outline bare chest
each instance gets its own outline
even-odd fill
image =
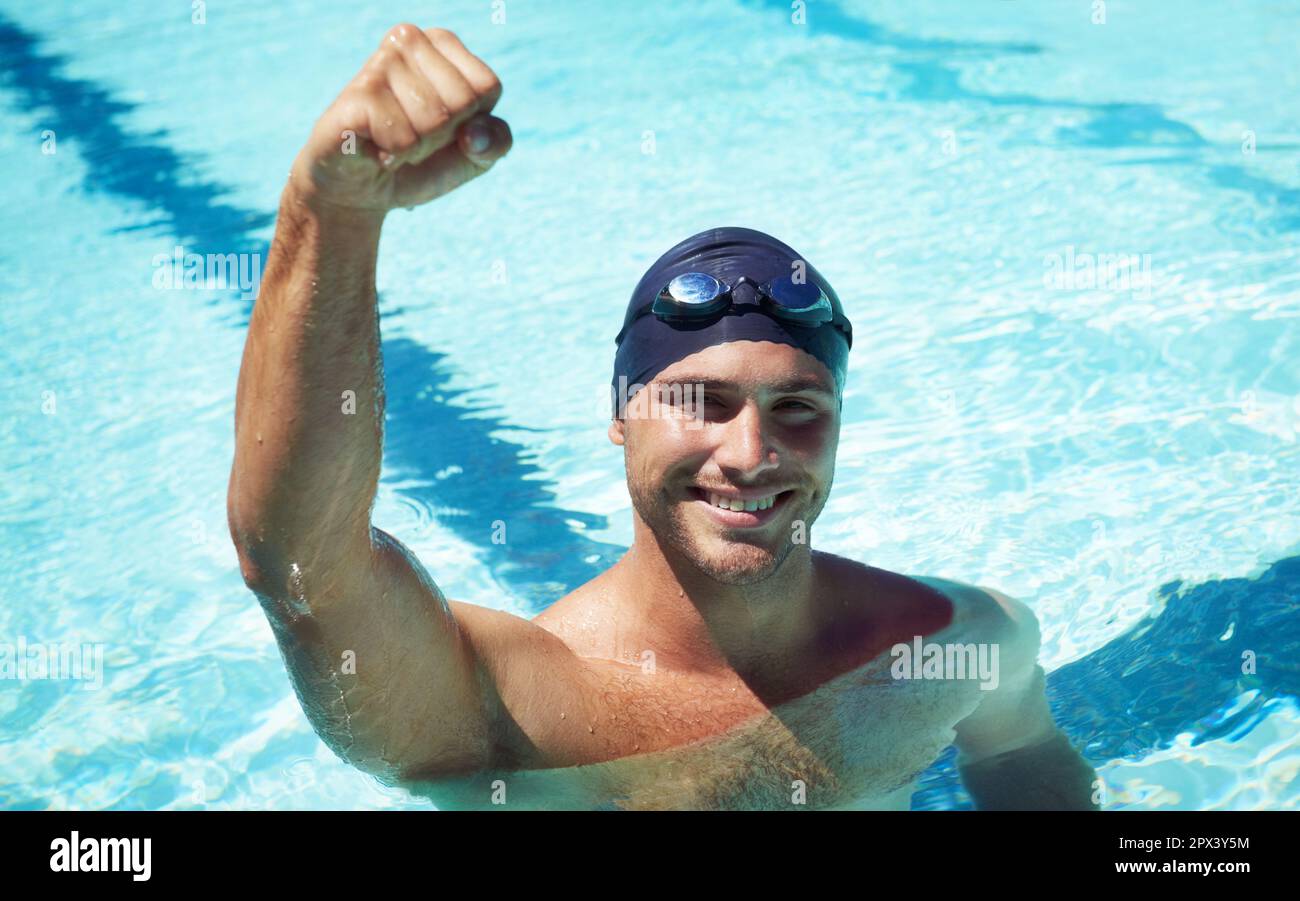
[[[882,607],[911,611],[911,616],[867,618],[856,632],[853,621],[837,623],[835,632],[848,650],[844,655],[812,653],[759,668],[768,684],[752,688],[734,676],[716,680],[642,672],[627,664],[600,665],[598,647],[589,649],[590,681],[582,688],[580,710],[559,713],[561,725],[556,728],[555,711],[539,704],[533,714],[551,716],[549,728],[528,732],[557,759],[577,764],[477,776],[471,795],[476,804],[486,796],[488,779],[496,792],[491,803],[509,807],[589,809],[771,809],[906,808],[914,781],[954,741],[954,726],[975,709],[983,693],[974,680],[895,678],[891,648],[917,635],[934,638],[938,629],[950,640],[978,638],[984,632],[969,606],[950,616],[933,616],[935,591],[915,592],[908,583]],[[581,636],[569,633],[566,644],[586,650]]]
[[[913,782],[954,739],[953,725],[973,710],[979,699],[979,687],[961,682],[892,679],[887,659],[831,681],[801,698],[769,709],[751,709],[746,717],[723,701],[712,707],[706,699],[692,698],[678,705],[670,695],[660,707],[638,704],[642,724],[687,737],[711,717],[737,719],[710,735],[642,754],[634,754],[584,768],[592,787],[617,807],[631,809],[778,809],[892,806],[905,805]]]
[[[584,729],[591,741],[608,743],[601,762],[555,769],[478,774],[432,796],[440,806],[529,809],[752,810],[863,808],[907,808],[914,780],[953,741],[953,725],[974,709],[980,697],[977,685],[959,682],[893,679],[887,658],[828,682],[795,701],[767,708],[745,692],[688,684],[652,690],[627,686],[626,677],[606,683],[606,706]]]

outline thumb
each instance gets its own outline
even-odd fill
[[[488,115],[477,115],[463,123],[458,130],[455,140],[418,164],[403,166],[396,173],[396,205],[409,207],[421,204],[450,192],[486,171],[512,148],[512,137],[510,128],[504,120]]]
[[[460,145],[466,157],[483,168],[488,167],[507,152],[512,147],[512,136],[508,124],[502,119],[486,114],[481,114],[471,118],[461,126],[456,143]]]

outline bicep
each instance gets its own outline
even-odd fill
[[[412,553],[394,538],[376,529],[368,566],[356,569],[363,577],[341,577],[347,591],[336,611],[324,603],[322,619],[330,621],[325,654],[355,663],[348,674],[313,680],[325,699],[344,704],[342,723],[349,746],[344,758],[365,771],[405,784],[488,770],[544,768],[588,759],[595,736],[588,726],[599,718],[595,675],[563,641],[539,625],[504,611],[447,599]]]
[[[472,645],[452,613],[450,604],[413,554],[392,536],[372,528],[370,540],[340,552],[337,559],[316,573],[299,573],[290,596],[277,602],[270,618],[289,673],[305,713],[322,740],[349,763],[382,778],[399,779],[412,771],[463,769],[483,764],[490,752],[490,689]]]

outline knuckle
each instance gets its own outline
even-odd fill
[[[411,102],[403,107],[410,112],[416,112],[426,117],[430,110],[437,110],[439,103],[437,97],[427,90],[417,86],[405,85],[398,91],[394,92]]]
[[[430,108],[429,115],[429,122],[427,131],[432,132],[443,128],[449,123],[452,118],[452,111],[448,109],[446,105],[440,102]]]
[[[370,130],[381,145],[386,149],[398,152],[404,152],[412,148],[418,142],[419,138],[408,121],[402,118],[386,115],[382,113],[370,117]]]
[[[339,98],[338,113],[340,121],[346,123],[346,127],[351,128],[358,126],[365,127],[368,122],[368,106],[363,95],[356,93]]]
[[[389,29],[384,38],[383,45],[408,46],[421,33],[419,28],[409,23],[405,22],[396,25]]]
[[[412,117],[412,121],[422,137],[430,137],[441,131],[448,120],[448,115],[445,107],[436,101],[421,109]]]
[[[499,96],[502,90],[502,85],[500,80],[495,73],[491,73],[483,79],[478,88],[479,94],[484,97],[494,97]]]
[[[453,32],[447,29],[438,27],[426,29],[425,34],[437,45],[454,43],[459,44],[459,40]]]
[[[387,81],[382,71],[377,68],[368,68],[358,75],[354,82],[354,90],[363,96],[370,98],[378,97],[386,88]]]
[[[477,98],[472,91],[461,86],[457,86],[443,91],[442,96],[442,101],[446,109],[448,116],[458,116],[471,110],[477,105]]]
[[[358,73],[354,80],[354,84],[370,86],[385,82],[392,58],[388,48],[380,48],[366,63]]]

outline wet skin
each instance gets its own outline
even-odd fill
[[[824,619],[806,652],[797,657],[765,659],[746,676],[725,669],[704,673],[665,667],[656,655],[653,671],[646,666],[645,647],[632,634],[614,635],[606,627],[614,571],[573,593],[535,619],[582,656],[590,674],[592,704],[574,724],[587,733],[595,752],[583,757],[598,762],[528,771],[497,770],[411,787],[447,809],[489,808],[503,803],[510,809],[730,809],[907,808],[916,778],[954,739],[953,726],[980,702],[980,690],[972,682],[908,683],[891,678],[889,647],[919,635],[953,641],[995,638],[1010,625],[995,603],[953,583],[926,583],[828,555],[814,554],[820,584],[826,587]],[[956,593],[967,615],[953,623],[954,606],[944,591]]]
[[[676,399],[690,394],[668,390],[672,384],[705,384],[702,408],[658,408],[654,417],[611,423],[610,438],[623,447],[634,511],[634,546],[619,564],[532,619],[580,662],[588,690],[573,709],[546,695],[522,703],[524,721],[514,734],[516,766],[545,760],[547,769],[501,768],[412,787],[445,807],[780,809],[848,807],[907,808],[913,781],[955,737],[954,726],[980,703],[980,690],[970,682],[909,683],[890,678],[891,648],[919,636],[954,641],[1017,642],[1016,622],[990,595],[965,585],[915,579],[810,550],[806,539],[831,490],[840,403],[831,374],[815,359],[791,346],[737,341],[702,351],[668,368],[645,390]],[[732,512],[709,502],[718,496],[777,498],[766,511]],[[459,620],[475,618],[469,607],[453,604]]]
[[[529,621],[494,608],[449,600],[412,552],[370,521],[384,449],[384,388],[375,281],[380,231],[388,211],[428,203],[491,170],[513,147],[509,125],[491,113],[502,92],[496,74],[449,31],[402,24],[385,34],[379,48],[321,116],[290,171],[240,369],[228,513],[243,578],[264,609],[306,716],[329,748],[365,772],[453,807],[796,808],[906,805],[911,780],[950,743],[958,745],[965,784],[985,806],[1085,807],[1091,770],[1059,738],[1043,693],[1036,622],[1027,607],[997,592],[952,582],[903,576],[811,550],[812,528],[832,490],[841,403],[826,367],[801,350],[765,341],[717,345],[675,363],[656,380],[708,384],[702,409],[611,422],[609,438],[622,449],[633,508],[634,544],[617,564]],[[888,650],[916,635],[1001,645],[1000,688],[984,693],[970,680],[906,681],[892,678]],[[730,510],[760,496],[774,496],[770,510]],[[351,392],[356,405],[341,409],[341,392]]]

